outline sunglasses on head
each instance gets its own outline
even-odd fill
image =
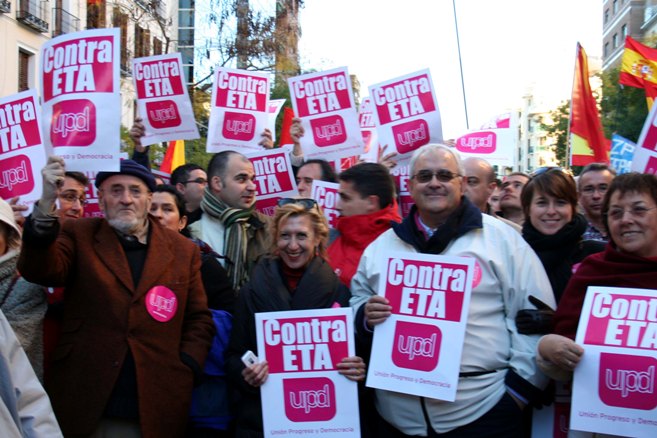
[[[309,198],[282,198],[277,201],[278,208],[285,205],[292,204],[299,204],[307,210],[314,208],[317,204],[316,200]]]

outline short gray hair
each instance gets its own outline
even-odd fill
[[[457,165],[458,174],[462,176],[465,175],[465,170],[460,156],[458,152],[453,148],[443,144],[427,144],[414,151],[411,157],[409,167],[409,172],[410,176],[414,175],[414,168],[416,163],[419,158],[426,154],[430,152],[434,152],[443,151],[448,153],[452,155]]]

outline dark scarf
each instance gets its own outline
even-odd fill
[[[557,302],[559,302],[564,289],[572,274],[572,265],[580,261],[575,259],[580,249],[581,239],[587,225],[586,219],[581,214],[576,214],[571,221],[564,226],[556,233],[552,235],[546,235],[537,230],[532,224],[530,220],[525,221],[522,228],[522,235],[539,257],[548,276]]]
[[[614,248],[613,243],[608,243],[604,252],[593,255],[585,259],[572,277],[565,290],[555,316],[555,333],[574,339],[587,289],[590,286],[602,286],[632,288],[655,289],[657,285],[657,258],[645,258],[621,252]]]
[[[250,226],[249,220],[255,210],[255,205],[248,209],[238,209],[232,208],[219,199],[206,186],[204,198],[201,203],[201,208],[203,212],[223,223],[225,228],[224,251],[226,257],[229,263],[226,264],[228,276],[235,290],[242,286],[248,279],[248,275],[246,266],[248,239],[248,235],[247,231]]]
[[[438,227],[431,237],[427,239],[423,231],[419,229],[416,224],[416,216],[418,215],[417,206],[413,205],[409,214],[401,223],[392,223],[392,228],[399,238],[411,245],[420,253],[435,254],[441,254],[449,244],[452,241],[472,230],[482,228],[482,212],[476,207],[466,198],[462,196],[460,204],[457,208],[447,219],[444,224]]]

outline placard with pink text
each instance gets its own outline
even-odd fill
[[[373,103],[370,97],[366,97],[362,99],[359,109],[359,122],[364,144],[363,152],[360,157],[363,161],[376,163],[378,160],[378,153],[379,147],[377,131],[373,113],[374,109]]]
[[[214,76],[212,100],[207,139],[207,152],[219,152],[223,150],[234,150],[244,153],[256,151],[263,148],[257,144],[261,141],[261,135],[268,126],[269,122],[269,74],[267,73],[218,67]]]
[[[247,154],[247,156],[253,165],[255,174],[255,183],[257,187],[256,209],[262,213],[269,216],[273,216],[277,203],[280,198],[292,198],[298,196],[298,192],[297,187],[289,157],[289,152],[287,148],[279,148],[271,150],[263,150],[262,147],[260,152]]]
[[[321,208],[331,228],[336,228],[337,222],[337,218],[341,215],[337,209],[337,204],[339,196],[339,184],[317,180],[313,180],[312,197]]]
[[[347,68],[344,67],[317,73],[313,73],[295,77],[288,79],[293,109],[297,117],[301,119],[305,134],[300,141],[306,159],[323,159],[329,161],[345,157],[360,155],[363,151],[364,145],[353,96],[351,80]]]
[[[377,128],[379,145],[388,145],[387,153],[395,151],[399,154],[397,158],[400,162],[406,162],[410,157],[413,151],[426,144],[442,142],[443,138],[440,113],[429,69],[420,71],[389,80],[369,87],[369,93],[374,105],[373,115]]]
[[[281,110],[285,103],[286,99],[270,99],[268,107],[268,111],[269,115],[267,128],[270,130],[272,137],[272,141],[276,142],[276,120]]]
[[[398,203],[401,217],[404,218],[409,214],[414,202],[410,192],[410,170],[409,165],[397,165],[390,172],[394,179],[399,190]]]
[[[574,373],[572,404],[570,419],[572,429],[616,435],[638,437],[657,437],[657,299],[657,290],[602,287],[591,286],[587,290],[575,341],[584,348],[585,352]]]
[[[145,129],[145,133],[141,140],[142,145],[148,145],[173,140],[192,140],[200,137],[197,127],[182,68],[181,53],[161,55],[133,59],[133,78],[137,96],[138,111],[142,118]]]
[[[46,156],[40,131],[40,114],[41,110],[35,90],[29,90],[6,97],[0,99],[0,198],[7,200],[20,195],[20,203],[28,206],[31,212],[32,205],[41,197],[42,187],[41,169],[46,165]]]
[[[381,255],[379,266],[383,269],[380,278],[378,294],[387,298],[392,308],[392,315],[384,322],[375,326],[371,356],[366,384],[371,387],[454,402],[459,378],[460,361],[464,339],[475,263],[473,258],[465,257],[419,254],[400,252],[387,252]]]
[[[258,355],[269,363],[269,377],[261,389],[264,436],[283,435],[302,435],[336,437],[360,437],[357,384],[338,373],[336,365],[347,357],[355,355],[352,311],[348,308],[337,308],[325,309],[256,313],[256,326]]]
[[[44,43],[40,55],[40,82],[42,94],[42,129],[47,155],[58,155],[65,159],[67,171],[119,171],[121,105],[119,68],[121,63],[120,48],[120,28],[88,30],[59,36]]]
[[[487,123],[483,125],[477,130],[473,130],[457,139],[455,147],[465,158],[470,156],[484,159],[492,165],[496,165],[502,167],[515,167],[517,154],[515,154],[518,133],[516,117],[511,113],[504,113],[493,118]]]

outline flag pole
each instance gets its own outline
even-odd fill
[[[577,71],[579,60],[580,43],[577,41],[576,48],[575,65],[573,70],[574,72],[573,79],[573,83],[571,91],[571,95],[569,113],[569,119],[567,127],[566,148],[567,153],[565,167],[569,169],[572,167],[572,157],[571,138],[570,129],[572,121],[573,102],[572,95],[572,90],[574,89],[577,76]]]
[[[464,82],[462,62],[461,58],[461,54],[459,34],[457,21],[457,17],[455,4],[455,0],[452,0],[453,5],[454,19],[456,35],[458,56],[460,69],[460,75],[461,79],[463,96],[465,115],[466,129],[469,130],[469,125],[467,105],[466,95]]]

